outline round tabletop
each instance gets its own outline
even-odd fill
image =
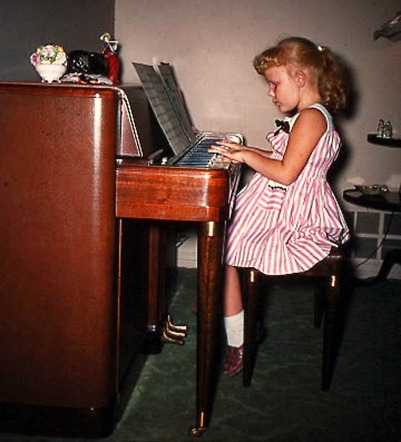
[[[343,197],[345,201],[358,205],[378,210],[394,212],[401,212],[401,194],[398,192],[386,192],[379,195],[371,195],[363,194],[360,190],[354,189],[348,189],[343,191]]]

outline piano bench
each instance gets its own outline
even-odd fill
[[[267,276],[252,268],[240,268],[241,281],[244,304],[244,353],[243,386],[250,386],[256,357],[257,337],[257,330],[261,320],[260,310],[260,291],[259,283],[262,276],[267,283],[274,279],[286,277],[293,278],[315,278],[314,311],[314,326],[320,328],[324,317],[323,342],[323,356],[321,380],[321,390],[328,390],[330,386],[336,358],[338,335],[338,317],[340,300],[343,259],[342,251],[337,247],[332,247],[329,255],[308,271],[292,275],[274,276]]]

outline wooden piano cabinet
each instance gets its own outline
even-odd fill
[[[116,146],[118,142],[119,100],[115,90],[59,85],[0,83],[0,92],[0,387],[0,432],[9,431],[71,436],[102,437],[112,432],[123,407],[129,380],[134,380],[128,369],[141,361],[135,357],[147,328],[146,302],[136,284],[134,269],[143,275],[147,272],[140,268],[144,254],[131,245],[141,237],[139,223],[115,218],[115,196]],[[131,280],[124,277],[125,272],[131,272]],[[131,296],[137,288],[139,296]],[[139,259],[132,250],[142,255]]]

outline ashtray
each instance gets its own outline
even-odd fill
[[[373,184],[375,185],[355,185],[355,189],[359,191],[364,195],[371,196],[378,196],[383,194],[389,191],[388,187],[385,185]]]

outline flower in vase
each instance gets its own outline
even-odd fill
[[[66,66],[67,62],[67,55],[63,47],[59,45],[48,43],[49,44],[39,46],[36,51],[30,57],[30,61],[33,66],[36,66],[40,64],[46,64],[61,65]]]

